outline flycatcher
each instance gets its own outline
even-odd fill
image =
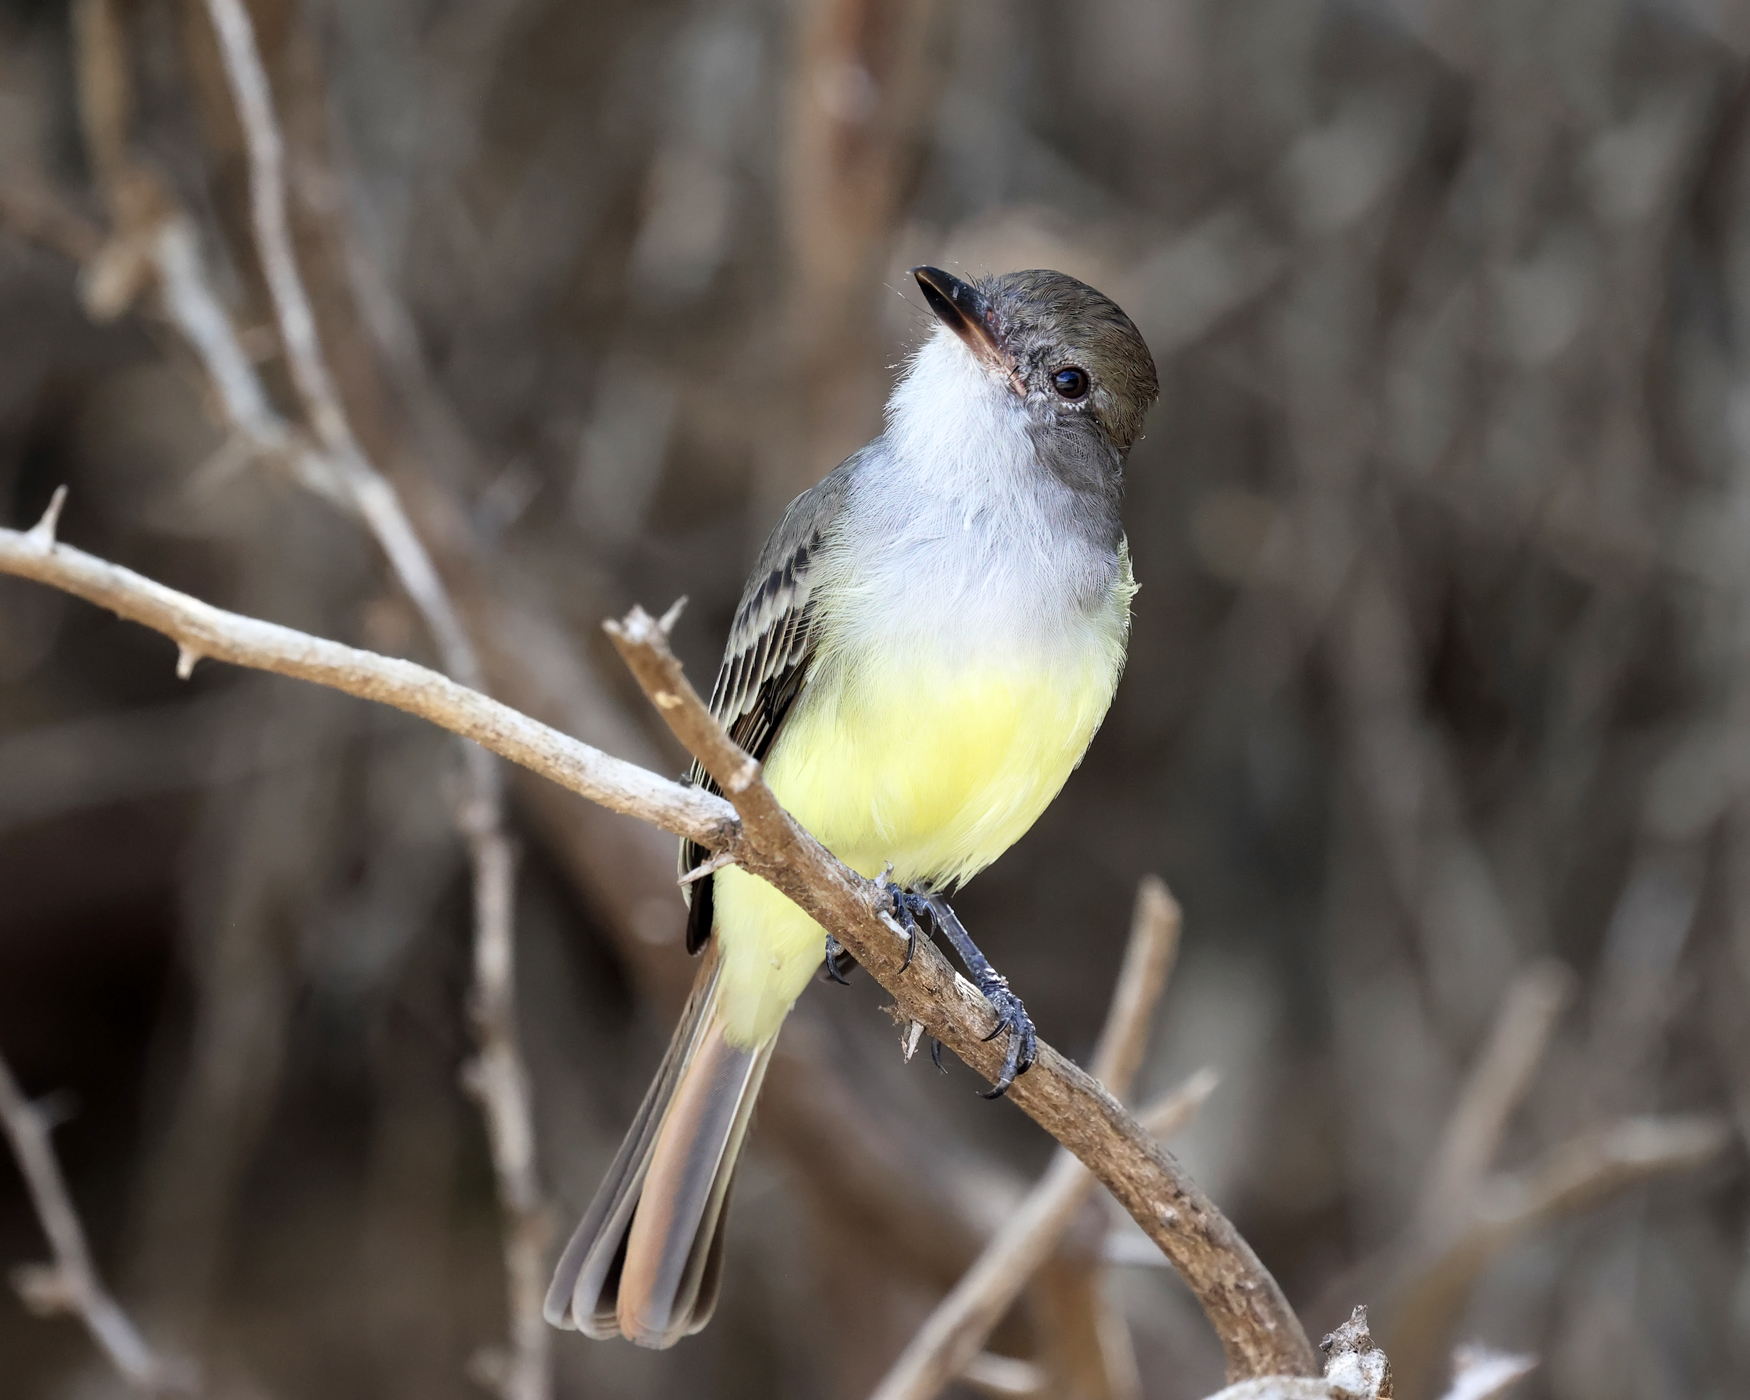
[[[792,502],[762,551],[735,614],[711,708],[756,759],[781,803],[838,857],[869,878],[888,873],[905,917],[928,911],[1006,1022],[1009,1038],[998,1093],[1033,1061],[1034,1029],[1021,1003],[974,946],[941,897],[995,860],[1030,828],[1077,766],[1109,707],[1124,661],[1134,583],[1120,520],[1123,463],[1159,390],[1153,360],[1133,322],[1106,296],[1057,271],[1022,271],[968,283],[932,267],[913,272],[939,324],[911,360],[887,403],[885,432]],[[665,1348],[708,1322],[720,1287],[726,1201],[756,1095],[786,1013],[824,959],[837,977],[840,950],[806,914],[760,879],[729,866],[691,885],[688,950],[706,952],[680,1025],[614,1163],[560,1261],[545,1307],[550,1323]],[[683,842],[683,872],[708,856]]]

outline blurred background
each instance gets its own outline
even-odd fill
[[[1176,1151],[1281,1280],[1315,1338],[1365,1300],[1412,1400],[1436,1393],[1448,1344],[1471,1339],[1543,1359],[1516,1395],[1598,1400],[1750,1394],[1750,790],[1750,5],[1740,0],[766,0],[250,0],[286,143],[295,248],[359,439],[404,495],[482,650],[493,693],[610,751],[678,775],[684,762],[602,642],[602,617],[689,596],[675,645],[705,688],[750,560],[786,500],[874,433],[895,369],[929,324],[905,268],[1061,268],[1113,295],[1150,340],[1163,393],[1128,467],[1126,520],[1140,584],[1127,678],[1086,762],[1035,831],[956,903],[1055,1045],[1085,1059],[1105,1012],[1139,875],[1161,872],[1185,906],[1185,939],[1137,1098],[1207,1063],[1223,1082]],[[292,682],[206,664],[180,682],[166,641],[36,585],[0,578],[0,1052],[63,1122],[55,1137],[102,1269],[153,1342],[200,1365],[209,1394],[271,1399],[485,1395],[506,1330],[500,1217],[486,1135],[458,1076],[469,1056],[470,899],[452,743],[414,719]],[[0,7],[0,522],[22,528],[67,483],[64,539],[224,606],[379,650],[434,660],[421,621],[318,469],[261,425],[299,421],[250,233],[244,151],[204,6],[188,0],[6,0]],[[809,991],[772,1071],[734,1203],[723,1305],[706,1333],[665,1354],[557,1335],[551,1365],[560,1398],[862,1396],[1047,1161],[1049,1140],[962,1069],[903,1063],[877,987]],[[521,1043],[533,1077],[539,1177],[559,1233],[586,1203],[654,1069],[689,977],[670,840],[526,777],[513,779]],[[991,1342],[1036,1367],[1039,1394],[1191,1399],[1220,1385],[1221,1353],[1187,1292],[1097,1208]],[[122,1393],[74,1321],[38,1318],[0,1296],[0,1393],[32,1400]],[[219,388],[154,236],[183,229],[186,281],[216,297],[263,399],[253,422]],[[22,1182],[0,1159],[0,1263],[46,1254]]]

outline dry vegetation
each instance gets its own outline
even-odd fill
[[[0,618],[0,1113],[25,1174],[0,1178],[0,1254],[31,1311],[83,1315],[92,1333],[0,1304],[0,1378],[30,1398],[138,1389],[245,1397],[918,1397],[938,1393],[1195,1400],[1234,1380],[1227,1400],[1389,1393],[1365,1325],[1338,1332],[1324,1381],[1245,1378],[1316,1368],[1253,1248],[1315,1339],[1365,1303],[1402,1399],[1728,1397],[1750,1385],[1750,764],[1750,9],[1736,0],[1081,0],[803,0],[601,6],[592,0],[10,0],[0,7],[0,527]],[[1019,1114],[898,1051],[916,1019],[982,1070],[981,1009],[927,956],[908,985],[872,897],[743,786],[731,808],[675,793],[682,748],[734,762],[697,713],[638,693],[685,694],[663,631],[634,613],[609,641],[599,620],[690,594],[672,638],[695,680],[708,676],[749,556],[783,500],[872,433],[892,365],[920,328],[901,270],[923,260],[965,269],[1055,265],[1109,291],[1137,317],[1161,364],[1164,397],[1131,464],[1127,520],[1143,587],[1126,684],[1087,762],[1037,832],[957,901],[1056,1047],[1144,1108],[1198,1187],[1073,1065],[1049,1055],[1014,1095],[1143,1220],[1147,1236]],[[670,837],[597,804],[719,837],[826,914],[874,976],[807,995],[775,1059],[737,1199],[724,1306],[706,1334],[663,1355],[552,1334],[532,1319],[556,1226],[586,1199],[637,1099],[688,981]],[[313,667],[305,634],[429,666],[510,706],[462,732],[571,786],[507,767],[402,713],[200,657],[263,665],[251,617]],[[351,650],[352,686],[445,724],[477,701],[433,673]],[[137,615],[182,649],[63,595],[137,604],[105,558],[243,617]],[[1146,1042],[1173,940],[1170,901],[1145,881],[1125,958],[1126,906],[1146,871],[1166,874],[1186,912],[1183,955]]]

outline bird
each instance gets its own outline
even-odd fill
[[[710,705],[792,815],[850,868],[887,884],[913,937],[923,915],[951,942],[1009,1034],[997,1095],[1033,1062],[1035,1030],[1022,1002],[969,938],[945,897],[996,859],[1032,826],[1080,763],[1113,698],[1125,660],[1135,583],[1120,517],[1126,459],[1159,392],[1155,365],[1138,327],[1110,298],[1060,271],[1028,270],[965,280],[932,266],[911,270],[935,323],[903,368],[886,406],[884,431],[789,505],[758,556],[735,613]],[[772,886],[731,864],[691,881],[686,946],[703,957],[678,1027],[620,1150],[556,1268],[543,1312],[550,1324],[663,1349],[706,1326],[720,1293],[727,1200],[757,1094],[780,1029],[794,1001],[821,969],[841,981],[846,957],[826,932]],[[682,878],[708,861],[709,852],[683,841]],[[688,780],[716,789],[697,763]]]

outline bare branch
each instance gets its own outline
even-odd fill
[[[1464,1223],[1497,1152],[1509,1119],[1529,1088],[1558,1019],[1572,992],[1572,976],[1562,964],[1545,961],[1532,964],[1517,975],[1504,997],[1489,1039],[1478,1057],[1449,1118],[1429,1173],[1419,1214],[1419,1228],[1430,1239],[1444,1236]]]
[[[416,714],[605,807],[717,847],[733,846],[736,823],[728,803],[599,752],[416,663],[377,655],[216,608],[61,543],[46,549],[29,533],[0,529],[0,571],[49,584],[139,623],[208,658],[306,680]]]
[[[232,319],[213,286],[200,250],[198,231],[186,216],[178,212],[163,220],[150,241],[150,255],[158,283],[158,307],[199,360],[215,396],[221,417],[243,455],[283,461],[306,487],[349,511],[354,507],[335,466],[284,419],[272,403],[255,364],[243,346]]]
[[[933,1395],[957,1374],[966,1379],[968,1366],[987,1358],[972,1357],[1046,1260],[1088,1197],[1093,1182],[1071,1155],[1061,1152],[1027,1199],[948,1294],[888,1373],[878,1395]],[[1139,885],[1130,941],[1094,1060],[1093,1074],[1116,1093],[1125,1092],[1143,1053],[1152,1016],[1176,956],[1181,924],[1179,908],[1162,882],[1151,875]],[[1196,1097],[1191,1103],[1183,1089],[1168,1100],[1176,1120],[1167,1131],[1182,1125],[1202,1102],[1195,1081],[1185,1087]]]
[[[1734,1139],[1730,1123],[1722,1118],[1700,1115],[1684,1117],[1640,1117],[1624,1119],[1599,1131],[1584,1133],[1558,1146],[1522,1170],[1487,1183],[1478,1200],[1476,1233],[1496,1248],[1531,1227],[1575,1211],[1589,1209],[1622,1191],[1674,1172],[1693,1169],[1713,1159]]]
[[[751,836],[763,846],[782,846],[797,829],[763,780],[761,765],[734,742],[697,694],[668,645],[666,628],[639,608],[635,608],[625,620],[604,622],[604,628],[650,700],[681,743],[700,761],[734,807]]]
[[[1072,1154],[1059,1152],[1038,1184],[910,1341],[874,1394],[874,1400],[929,1400],[965,1369],[1053,1250],[1093,1189],[1093,1179]],[[1181,927],[1180,910],[1163,883],[1151,875],[1139,884],[1130,940],[1093,1062],[1094,1075],[1114,1094],[1125,1093],[1141,1059],[1152,1017],[1176,955]],[[1170,1096],[1182,1125],[1207,1095],[1210,1076],[1203,1071]]]
[[[874,1394],[873,1400],[928,1400],[963,1371],[1053,1249],[1087,1198],[1094,1180],[1082,1163],[1067,1152],[1060,1152],[1024,1202],[917,1333]],[[1217,1084],[1214,1072],[1204,1068],[1140,1115],[1144,1127],[1157,1138],[1167,1138],[1187,1125]]]
[[[206,0],[248,153],[251,214],[256,242],[288,367],[315,437],[338,468],[359,509],[431,631],[448,674],[476,690],[483,683],[477,654],[422,543],[418,539],[392,486],[370,464],[360,450],[321,350],[313,309],[297,267],[287,218],[284,149],[248,11],[240,0]]]
[[[1163,880],[1151,874],[1139,881],[1126,954],[1115,984],[1112,1003],[1095,1049],[1091,1072],[1117,1096],[1127,1094],[1144,1055],[1155,1012],[1176,963],[1182,931],[1182,911]]]
[[[1568,1214],[1593,1207],[1633,1186],[1707,1163],[1733,1139],[1730,1126],[1723,1118],[1701,1117],[1630,1118],[1571,1139],[1517,1172],[1500,1175],[1483,1184],[1465,1228],[1401,1271],[1402,1282],[1394,1288],[1388,1338],[1409,1396],[1423,1395],[1445,1352],[1447,1339],[1476,1280],[1491,1259],[1533,1229]]]
[[[296,264],[286,212],[285,150],[248,11],[234,0],[212,0],[208,9],[244,138],[254,236],[291,375],[320,449],[314,452],[275,409],[204,267],[194,227],[155,178],[134,166],[127,149],[131,99],[120,19],[110,0],[82,0],[76,12],[82,116],[94,168],[116,216],[119,232],[86,266],[86,301],[96,316],[116,315],[130,303],[147,268],[158,282],[161,307],[201,361],[236,441],[226,456],[262,455],[291,463],[306,486],[359,512],[384,551],[398,579],[421,613],[448,674],[478,692],[484,671],[454,605],[394,490],[358,447],[321,350],[314,313]],[[514,995],[514,862],[503,820],[502,775],[486,753],[464,745],[465,791],[458,816],[473,870],[476,914],[474,1020],[481,1053],[467,1080],[486,1113],[501,1201],[507,1215],[506,1264],[511,1300],[513,1352],[501,1391],[512,1400],[540,1400],[549,1393],[548,1334],[540,1319],[547,1230],[535,1173],[531,1093],[516,1039]],[[179,640],[178,676],[186,677],[205,650]]]
[[[155,1354],[117,1303],[104,1288],[91,1259],[84,1232],[56,1160],[50,1138],[51,1125],[46,1115],[23,1094],[4,1058],[0,1056],[0,1124],[12,1146],[39,1221],[51,1247],[54,1263],[14,1270],[13,1282],[29,1308],[42,1315],[69,1314],[80,1319],[117,1372],[138,1390],[157,1395],[193,1392],[193,1377],[186,1366]]]
[[[1037,1362],[1049,1377],[1046,1394],[1074,1396],[1081,1400],[1144,1400],[1144,1388],[1124,1302],[1107,1285],[1108,1267],[1095,1235],[1105,1213],[1092,1201],[1086,1203],[1054,1253],[1032,1280],[1023,1307],[1033,1324]]]
[[[721,800],[602,754],[429,670],[224,612],[64,545],[45,550],[21,532],[0,530],[0,570],[52,584],[153,628],[209,657],[311,680],[420,715],[603,805],[697,840],[709,850],[736,850],[741,864],[781,890],[837,936],[911,1019],[917,1020],[975,1070],[994,1080],[1003,1051],[986,1037],[997,1020],[992,1008],[931,944],[921,942],[906,970],[907,940],[892,917],[889,894],[841,864],[776,805],[752,761],[728,743],[700,743],[728,773],[735,810],[758,817],[744,827],[730,819]],[[1278,1286],[1231,1224],[1125,1109],[1090,1076],[1043,1044],[1035,1065],[1011,1090],[1008,1097],[1083,1161],[1166,1253],[1208,1313],[1236,1377],[1314,1370],[1313,1352]],[[637,609],[615,628],[622,652],[637,658],[636,673],[679,702],[661,711],[671,724],[715,723],[678,667],[655,620]]]

